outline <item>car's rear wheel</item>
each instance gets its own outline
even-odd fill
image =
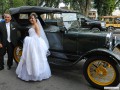
[[[20,46],[16,46],[14,49],[14,59],[16,63],[19,63],[21,55],[22,55],[22,47]]]
[[[94,27],[90,30],[95,31],[99,31],[101,30],[97,27]]]
[[[86,79],[92,86],[97,88],[102,89],[106,86],[115,86],[119,84],[119,72],[117,64],[116,66],[115,63],[111,62],[113,60],[104,56],[103,57],[99,56],[101,57],[96,57],[88,58],[90,59],[86,61],[84,65],[83,72]]]

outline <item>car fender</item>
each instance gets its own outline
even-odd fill
[[[112,58],[113,59],[112,62],[119,65],[120,68],[120,56],[116,54],[109,50],[105,49],[94,49],[90,51],[89,51],[82,56],[81,59],[89,58],[93,56],[103,56],[101,55]]]
[[[120,49],[120,42],[117,42],[114,47],[113,49],[117,47],[118,48]]]
[[[120,37],[119,39],[116,35],[114,38],[114,42],[113,49],[117,47],[118,48],[120,49]]]

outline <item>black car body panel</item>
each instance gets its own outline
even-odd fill
[[[116,61],[111,61],[115,64],[118,64],[120,67],[120,62],[119,57],[120,59],[119,55],[117,55],[109,50],[100,48],[96,49],[94,49],[90,51],[89,51],[82,56],[81,58],[85,58],[83,57],[88,58],[92,56],[97,55],[95,56],[104,55],[110,57],[111,57]]]

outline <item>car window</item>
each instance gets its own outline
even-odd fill
[[[50,13],[46,14],[44,14],[40,15],[40,16],[45,23],[49,25],[62,26],[63,26],[63,22],[60,14],[52,13],[48,14]]]
[[[19,17],[19,19],[28,19],[28,14],[20,14]]]
[[[78,28],[80,24],[78,20],[77,21],[76,13],[61,13],[63,14],[59,13],[51,13],[53,14],[49,13],[51,14],[43,14],[39,16],[44,20],[44,22],[48,25],[53,25],[57,26],[62,27],[64,26],[66,29],[71,30],[74,28]]]
[[[47,14],[41,14],[40,17],[44,20],[60,20],[61,19],[61,15],[59,14],[53,13],[49,13]]]
[[[65,27],[67,28],[65,29],[71,30],[75,30],[75,28],[78,28],[80,24],[78,20],[77,19],[77,13],[62,13],[63,22]]]
[[[30,24],[29,19],[29,15],[27,14],[22,14],[22,13],[18,15],[18,20],[17,21],[20,25],[27,26]]]

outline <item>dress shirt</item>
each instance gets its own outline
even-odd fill
[[[10,22],[8,23],[6,23],[7,34],[7,38],[8,42],[11,42],[10,37]]]

